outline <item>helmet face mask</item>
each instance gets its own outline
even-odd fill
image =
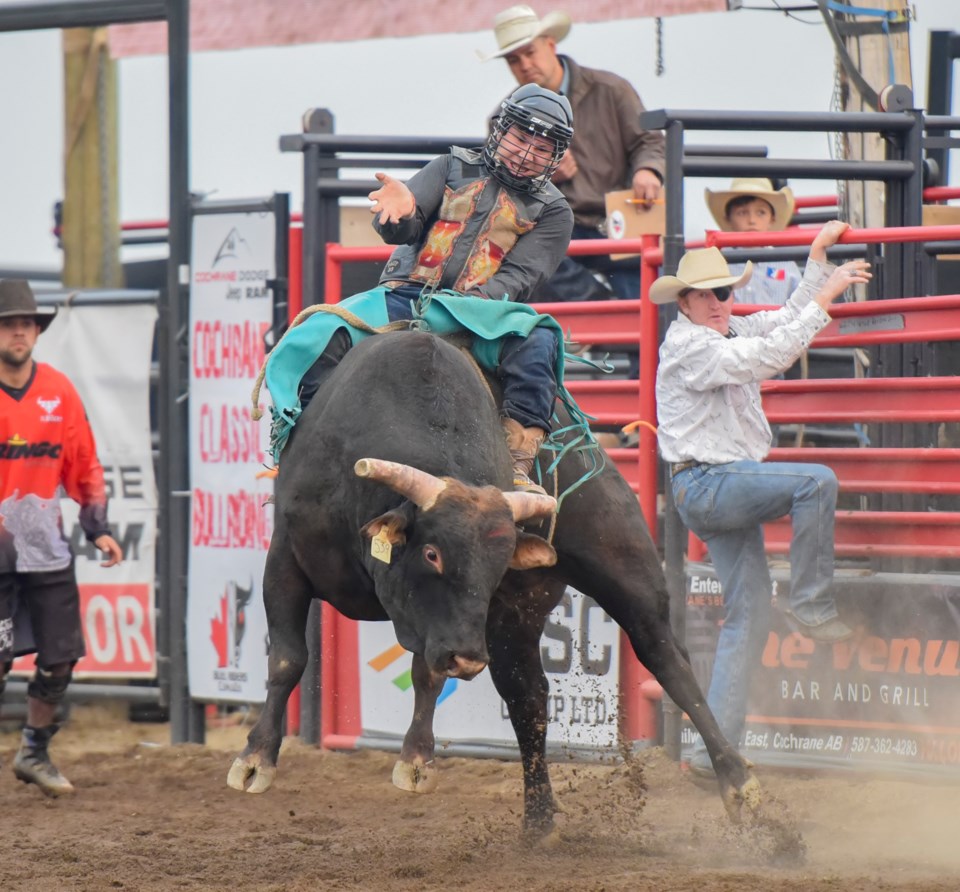
[[[571,108],[567,99],[535,85],[524,85],[502,103],[500,115],[495,119],[491,134],[484,149],[484,161],[492,176],[508,187],[527,192],[539,191],[548,183],[568,148],[573,135]]]

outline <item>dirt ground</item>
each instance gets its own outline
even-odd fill
[[[226,773],[248,730],[235,712],[231,724],[213,720],[205,745],[169,746],[169,726],[127,722],[125,708],[77,707],[51,748],[55,760],[79,791],[73,799],[49,800],[14,778],[9,767],[19,736],[12,731],[0,733],[0,815],[0,886],[7,892],[100,892],[104,890],[318,892],[329,890],[476,890],[484,892],[568,892],[752,890],[956,890],[960,885],[960,845],[957,840],[959,785],[833,774],[815,776],[758,770],[767,801],[761,818],[735,828],[728,822],[717,794],[694,783],[659,750],[646,750],[632,763],[587,764],[555,761],[551,772],[563,810],[552,845],[531,848],[521,836],[521,775],[518,763],[458,758],[440,759],[440,789],[428,797],[399,792],[389,782],[395,755],[377,752],[324,752],[287,739],[274,788],[264,795],[241,794],[226,787]]]

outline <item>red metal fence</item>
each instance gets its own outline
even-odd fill
[[[647,295],[664,259],[657,235],[635,240],[590,240],[570,243],[570,256],[636,252],[641,273],[641,296],[637,301],[538,304],[536,309],[554,316],[572,341],[583,344],[636,345],[640,352],[640,380],[569,380],[567,386],[583,409],[601,425],[623,425],[640,419],[638,447],[607,450],[609,455],[636,493],[651,532],[656,536],[658,477],[655,388],[659,338],[658,314]],[[766,415],[773,424],[960,422],[960,377],[872,378],[842,378],[765,381],[762,390]],[[938,448],[773,448],[770,459],[825,463],[836,471],[842,491],[860,493],[960,494],[960,449]],[[812,347],[855,347],[915,341],[960,341],[960,294],[833,305],[831,324],[814,340]],[[960,557],[960,512],[843,510],[837,511],[836,549],[838,556]],[[643,702],[657,699],[659,688],[636,659],[623,659],[622,690],[641,692],[641,699],[627,707],[627,730],[635,740],[651,736],[655,715]],[[387,260],[391,246],[350,247],[327,245],[324,302],[335,303],[342,298],[342,263]],[[840,242],[856,244],[960,239],[960,225],[848,231]],[[706,244],[733,247],[810,244],[816,232],[796,228],[777,233],[707,233]],[[766,526],[767,551],[786,554],[790,536],[789,519]],[[291,315],[303,305],[296,281],[290,282]],[[291,239],[291,271],[300,268],[299,239]],[[706,550],[692,535],[688,551],[691,559],[701,558]],[[760,308],[738,305],[735,312],[748,313]]]

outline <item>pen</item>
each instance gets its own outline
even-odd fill
[[[625,199],[625,203],[630,204],[644,205],[659,204],[664,204],[664,198],[648,199],[627,199]]]

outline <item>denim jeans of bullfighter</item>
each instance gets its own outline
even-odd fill
[[[772,583],[764,550],[762,524],[788,514],[792,519],[790,611],[805,624],[816,625],[838,616],[830,589],[834,568],[834,523],[838,486],[834,472],[825,466],[805,463],[763,463],[745,460],[718,465],[699,465],[678,473],[672,480],[673,495],[682,521],[706,544],[721,586],[724,600],[724,621],[720,631],[707,700],[726,738],[738,748],[744,728],[751,670],[758,662],[768,633]],[[709,768],[710,760],[699,738],[690,761],[694,768]]]

